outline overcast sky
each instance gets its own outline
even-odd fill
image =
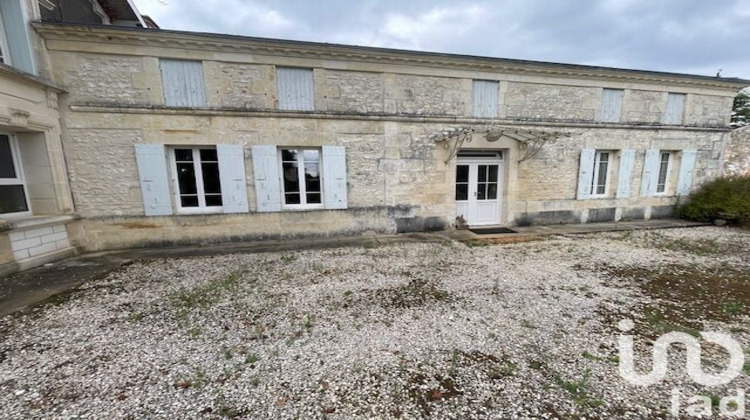
[[[397,48],[500,57],[713,75],[721,68],[723,76],[750,78],[750,0],[470,0],[465,1],[429,0],[155,0],[135,0],[141,13],[151,16],[162,28],[288,39]]]

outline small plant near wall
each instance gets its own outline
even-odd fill
[[[678,206],[676,216],[687,219],[706,222],[714,222],[718,224],[730,223],[750,227],[750,175],[723,177],[704,184],[691,194],[684,203]]]

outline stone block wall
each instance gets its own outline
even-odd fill
[[[204,66],[205,79],[213,82],[206,86],[208,105],[221,108],[250,109],[262,110],[273,109],[277,108],[277,99],[275,95],[275,70],[273,66],[205,61]]]
[[[724,173],[728,175],[750,175],[750,126],[736,129],[730,133],[726,153],[724,168]]]
[[[729,126],[731,114],[726,110],[732,110],[733,98],[707,95],[689,95],[686,106],[687,110],[685,117],[685,125],[696,126]]]
[[[348,71],[320,70],[315,72],[316,96],[316,109],[323,111],[359,113],[384,113],[384,78],[382,73],[375,73]]]
[[[471,80],[467,80],[455,78],[394,74],[386,74],[385,99],[385,112],[399,114],[430,115],[442,115],[457,116],[466,115],[466,108],[471,102]]]
[[[647,123],[656,124],[661,123],[666,108],[667,94],[664,92],[660,92],[640,90],[633,90],[627,93],[623,104],[624,110],[624,118],[625,122],[638,123]]]
[[[511,119],[532,120],[594,121],[600,108],[601,94],[601,89],[585,87],[509,82],[504,97],[505,116]]]

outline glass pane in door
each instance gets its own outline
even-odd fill
[[[457,165],[456,170],[456,188],[455,201],[464,201],[468,200],[469,174],[469,165]]]

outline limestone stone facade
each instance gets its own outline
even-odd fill
[[[750,175],[750,126],[736,129],[730,133],[726,153],[726,159],[724,168],[724,172],[729,175]]]
[[[81,217],[69,231],[75,244],[88,250],[255,239],[448,229],[456,225],[456,160],[448,143],[436,143],[431,135],[455,127],[476,127],[478,131],[462,147],[463,152],[502,152],[497,224],[568,223],[667,217],[678,199],[681,169],[694,155],[689,188],[722,174],[732,98],[747,81],[680,75],[425,54],[363,48],[162,31],[85,27],[46,23],[34,25],[48,49],[51,80],[67,89],[60,97],[60,116],[64,124],[62,135],[75,211]],[[174,201],[172,214],[147,217],[143,198],[145,185],[139,171],[136,144],[175,146],[240,145],[244,158],[244,189],[250,209],[241,213],[180,214]],[[346,159],[346,208],[259,212],[254,147],[266,145],[294,148],[344,147]],[[206,102],[206,107],[167,107],[159,60],[168,58],[201,62]],[[278,67],[311,69],[314,111],[279,111]],[[606,192],[594,198],[580,198],[582,150],[610,151]],[[642,194],[644,167],[649,149],[672,153],[663,193]],[[481,132],[487,125],[526,132],[554,134],[555,142],[544,144],[532,158],[524,159],[529,146],[508,135],[492,141]],[[497,82],[497,117],[474,118],[474,84],[476,80]],[[604,88],[623,90],[619,123],[601,123]],[[663,125],[669,92],[685,94],[682,124]],[[620,180],[622,152],[634,150],[633,167],[625,181]],[[630,195],[618,194],[619,185],[629,185]]]

